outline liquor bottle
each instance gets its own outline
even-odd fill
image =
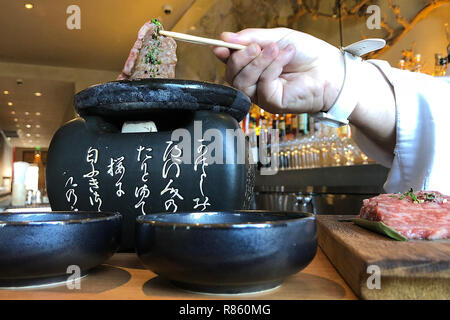
[[[340,127],[338,130],[339,135],[342,139],[349,138],[350,138],[350,126],[348,125],[347,125]]]
[[[299,120],[298,125],[300,135],[306,136],[309,132],[309,118],[307,113],[303,113],[298,115]]]
[[[275,115],[272,120],[272,128],[275,129],[279,129],[279,114],[275,114]]]
[[[261,127],[261,131],[263,131],[267,132],[267,131],[269,127],[269,123],[267,115],[267,114],[261,107],[260,112],[259,123]]]
[[[271,115],[270,113],[266,111],[261,109],[261,115],[263,118],[262,122],[265,129],[266,130],[270,129],[272,126],[271,119]]]
[[[282,115],[279,118],[279,127],[280,133],[279,131],[280,137],[280,141],[285,141],[286,139],[286,126],[285,117],[286,116]]]
[[[292,116],[291,114],[291,133],[293,139],[297,138],[298,134],[298,115],[293,114]]]
[[[308,134],[311,136],[315,136],[316,134],[316,122],[315,118],[308,115],[309,121],[308,120],[309,125],[308,130]]]
[[[261,128],[261,124],[260,107],[259,107],[255,105],[254,113],[255,121],[255,125],[256,135],[259,136]]]
[[[252,104],[250,111],[250,122],[249,126],[250,130],[256,130],[257,128],[257,123],[258,113],[259,113],[257,109],[259,108],[256,105]]]
[[[250,116],[250,121],[249,128],[252,130],[256,130],[257,125],[257,121],[256,117],[254,113],[251,113]]]
[[[241,122],[241,127],[244,132],[245,135],[248,135],[249,133],[250,114],[251,113],[247,113],[243,120]]]
[[[285,117],[286,127],[286,138],[287,140],[291,140],[293,139],[292,128],[292,116],[291,114],[287,114]]]

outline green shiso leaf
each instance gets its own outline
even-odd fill
[[[395,229],[388,226],[383,223],[384,222],[378,221],[373,221],[365,219],[357,218],[353,218],[352,221],[357,225],[370,230],[389,237],[395,240],[400,241],[408,241],[408,238],[405,237],[396,231]]]

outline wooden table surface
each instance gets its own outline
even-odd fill
[[[281,287],[264,293],[233,296],[227,295],[209,295],[189,292],[176,288],[144,267],[134,253],[117,253],[104,264],[92,270],[88,275],[80,280],[80,289],[68,289],[65,284],[53,287],[13,290],[0,290],[0,299],[51,299],[62,300],[85,299],[89,300],[102,299],[106,300],[111,299],[131,299],[135,300],[146,299],[156,300],[183,299],[265,299],[269,300],[338,299],[358,299],[334,268],[320,248],[319,248],[315,258],[307,268],[285,280]]]

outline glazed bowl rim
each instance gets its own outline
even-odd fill
[[[315,221],[316,219],[315,215],[311,213],[298,212],[292,211],[285,212],[281,211],[261,210],[238,210],[222,211],[219,210],[215,211],[207,211],[203,212],[199,211],[170,213],[153,213],[145,215],[141,215],[136,218],[136,222],[142,225],[147,224],[160,227],[181,227],[199,229],[207,228],[224,229],[260,228],[275,227],[305,220],[310,220]],[[271,215],[287,215],[293,217],[287,219],[270,221],[270,219],[262,222],[241,222],[219,223],[189,223],[173,222],[150,220],[153,217],[158,217],[164,215],[186,215],[197,214],[217,214],[221,213],[240,214],[255,214],[259,213]]]
[[[118,212],[112,212],[90,211],[59,211],[41,212],[37,210],[36,212],[26,212],[22,213],[18,212],[10,213],[8,212],[0,213],[0,227],[11,226],[17,226],[40,225],[57,225],[76,224],[81,223],[81,224],[114,220],[118,219],[120,220],[123,216]],[[74,218],[54,220],[48,221],[44,220],[40,221],[33,220],[11,221],[3,220],[2,217],[6,216],[21,215],[25,217],[33,215],[38,215],[47,216],[52,214],[59,215],[59,216],[64,215],[91,214],[100,214],[103,216],[91,218]]]
[[[229,85],[224,84],[220,84],[208,81],[196,80],[191,79],[169,78],[143,78],[141,79],[131,79],[113,80],[95,84],[88,86],[88,87],[77,92],[75,95],[77,95],[82,92],[86,92],[95,87],[98,88],[102,88],[109,84],[113,83],[122,84],[132,84],[144,86],[148,86],[149,84],[166,85],[168,84],[185,88],[198,89],[202,86],[206,86],[209,88],[221,88],[230,92],[239,92],[243,93],[242,91],[233,87]]]

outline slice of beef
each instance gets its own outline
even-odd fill
[[[125,79],[162,78],[175,78],[175,69],[177,61],[176,52],[176,43],[174,39],[160,35],[159,32],[163,27],[157,20],[153,20],[144,24],[138,32],[138,37],[130,52],[123,69],[121,75],[119,75],[118,80]]]
[[[408,239],[424,239],[433,240],[450,238],[450,197],[443,195],[438,192],[423,191],[415,193],[418,201],[414,201],[411,197],[407,196],[403,197],[398,194],[383,194],[363,201],[363,206],[358,217],[374,221],[381,221],[385,224],[393,228]],[[434,201],[426,200],[427,194],[435,194]]]

